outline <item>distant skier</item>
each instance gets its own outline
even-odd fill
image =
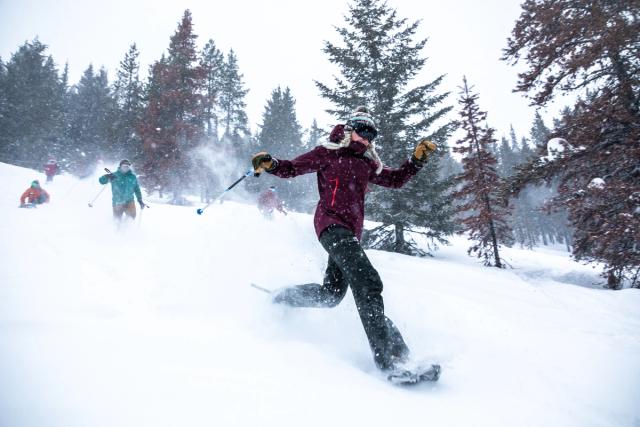
[[[392,188],[400,188],[422,168],[431,153],[436,150],[436,144],[424,139],[419,142],[412,156],[397,169],[384,167],[372,142],[377,134],[376,126],[368,110],[364,107],[358,107],[344,125],[337,125],[331,133],[328,142],[292,160],[276,159],[266,152],[259,152],[253,156],[252,163],[256,173],[267,172],[282,178],[289,178],[308,173],[317,172],[319,199],[314,220],[315,230],[321,244],[329,255],[328,263],[323,284],[307,284],[281,289],[274,294],[273,302],[298,307],[333,307],[339,304],[350,287],[377,366],[382,370],[389,371],[408,359],[409,350],[397,328],[385,315],[382,295],[383,285],[379,275],[370,262],[359,241],[362,233],[364,216],[364,198],[369,183]]]
[[[24,191],[20,198],[20,207],[33,207],[38,204],[47,203],[50,201],[50,197],[48,193],[41,187],[38,180],[33,180],[31,185],[28,189]]]
[[[266,190],[259,196],[258,201],[258,206],[261,212],[265,217],[270,219],[272,216],[275,209],[286,215],[288,214],[284,208],[284,204],[277,194],[277,190],[275,186],[271,186],[270,188]]]
[[[121,220],[124,213],[128,218],[135,219],[136,215],[136,209],[134,201],[134,194],[142,210],[146,207],[142,200],[142,196],[136,175],[131,171],[131,162],[125,159],[120,162],[117,172],[103,175],[99,179],[100,184],[104,185],[111,181],[113,214],[116,220]]]
[[[57,163],[55,159],[54,158],[50,158],[47,163],[44,167],[44,171],[46,176],[46,181],[48,182],[52,182],[54,177],[58,172],[59,168]]]

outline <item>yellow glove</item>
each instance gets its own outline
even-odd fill
[[[272,157],[269,153],[265,152],[260,152],[253,155],[252,160],[252,164],[254,169],[254,173],[260,174],[266,171],[270,171],[274,166]]]
[[[414,159],[419,160],[417,161],[425,162],[431,154],[435,152],[437,148],[437,145],[428,139],[425,138],[420,141],[416,147],[413,155]]]

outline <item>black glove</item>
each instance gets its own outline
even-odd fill
[[[143,201],[139,201],[140,209],[143,210],[143,209],[148,207],[148,205],[146,205]]]

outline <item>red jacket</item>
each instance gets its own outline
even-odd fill
[[[49,194],[45,190],[41,188],[36,188],[30,187],[23,193],[20,199],[20,204],[31,203],[40,203],[49,202],[50,198]],[[26,199],[29,202],[25,202]],[[44,199],[41,198],[44,196]]]
[[[275,159],[275,169],[269,172],[284,179],[307,173],[316,172],[320,197],[315,214],[314,221],[315,230],[318,237],[329,225],[340,225],[349,229],[360,239],[362,232],[364,217],[364,200],[369,182],[382,186],[394,188],[402,187],[406,182],[420,170],[422,166],[414,163],[410,160],[405,161],[398,169],[384,167],[380,174],[376,174],[376,161],[364,156],[367,147],[352,141],[350,146],[333,150],[320,146],[292,160],[283,160]]]
[[[260,209],[266,211],[272,211],[277,208],[280,212],[284,212],[283,203],[274,192],[270,190],[267,190],[259,196],[258,203]]]
[[[49,176],[53,176],[57,173],[58,167],[58,165],[56,164],[46,164],[44,167],[45,175],[49,177]]]

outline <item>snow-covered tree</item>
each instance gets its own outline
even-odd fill
[[[83,74],[78,84],[72,88],[69,99],[69,118],[66,151],[65,155],[71,170],[79,174],[85,174],[97,161],[110,153],[115,106],[108,80],[107,71],[103,68],[95,72],[91,63]]]
[[[0,157],[3,161],[36,168],[40,168],[50,154],[59,154],[64,130],[62,119],[63,89],[53,58],[46,54],[47,46],[35,39],[20,46],[5,64],[0,64]]]
[[[536,105],[544,107],[555,95],[570,93],[580,95],[575,107],[558,122],[553,134],[562,138],[556,146],[558,150],[525,166],[509,185],[513,195],[529,184],[559,180],[559,195],[552,202],[555,206],[566,207],[574,230],[573,253],[577,259],[603,262],[606,266],[607,285],[611,288],[620,288],[627,277],[632,286],[640,286],[640,170],[640,66],[638,52],[640,37],[637,0],[598,2],[583,0],[526,0],[504,52],[504,59],[516,63],[523,62],[528,66],[520,75],[516,90],[527,93]],[[562,17],[562,25],[558,25],[558,17]]]

